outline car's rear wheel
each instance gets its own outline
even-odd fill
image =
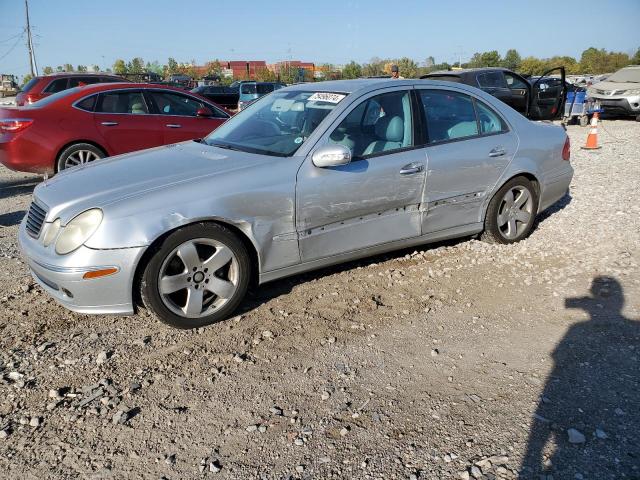
[[[174,232],[164,239],[147,264],[141,282],[141,296],[144,304],[152,310],[162,322],[178,328],[195,328],[214,323],[224,319],[236,309],[247,293],[251,272],[249,255],[244,244],[233,232],[221,225],[200,223],[182,228]]]
[[[494,196],[489,204],[485,219],[485,229],[482,235],[482,239],[489,242],[505,244],[517,242],[529,235],[534,224],[537,213],[538,197],[531,181],[523,177],[516,177],[507,182]]]
[[[65,169],[95,161],[103,158],[107,155],[102,150],[91,144],[85,143],[77,143],[65,148],[60,154],[57,161],[57,171],[61,171]]]

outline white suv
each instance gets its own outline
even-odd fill
[[[640,66],[633,65],[622,68],[610,76],[605,80],[592,86],[587,89],[587,94],[590,98],[599,102],[605,113],[635,116],[637,121],[640,121]]]

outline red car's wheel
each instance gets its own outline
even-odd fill
[[[90,144],[84,143],[79,143],[70,146],[63,150],[59,156],[57,161],[56,170],[58,172],[71,167],[87,163],[104,158],[106,155],[102,150]]]

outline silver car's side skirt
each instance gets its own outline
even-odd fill
[[[261,284],[289,276],[325,267],[358,259],[391,251],[453,238],[476,234],[482,231],[484,227],[482,222],[459,226],[419,236],[382,244],[366,248],[294,265],[260,274],[259,283]]]

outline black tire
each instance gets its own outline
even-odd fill
[[[87,161],[78,163],[86,163],[100,159],[105,158],[106,154],[103,150],[91,144],[85,143],[76,143],[64,149],[60,154],[56,162],[56,172],[58,172],[71,167],[72,159],[82,159],[87,158]]]
[[[229,229],[219,224],[211,223],[199,223],[178,229],[166,237],[156,248],[145,268],[140,283],[140,296],[145,307],[149,308],[162,322],[174,327],[182,329],[188,329],[197,328],[224,320],[236,309],[245,297],[252,276],[250,258],[244,243]],[[173,310],[166,305],[172,301],[160,292],[160,276],[168,262],[172,262],[171,256],[176,256],[175,251],[186,243],[202,241],[207,239],[220,244],[230,249],[234,256],[233,270],[236,280],[234,293],[227,299],[223,299],[225,303],[211,313],[194,318],[183,314],[177,314],[175,306]],[[204,283],[195,284],[197,275],[193,274],[193,280],[189,278],[191,288],[200,288],[205,295]],[[188,291],[182,290],[177,290],[177,295],[185,294],[185,302],[189,302]],[[219,273],[209,271],[200,282]],[[207,311],[203,301],[202,314]],[[215,295],[209,294],[215,299]]]
[[[510,244],[521,240],[529,235],[535,223],[535,219],[537,214],[538,200],[538,194],[531,181],[524,177],[515,177],[502,186],[490,201],[485,217],[484,226],[484,230],[481,235],[481,239],[489,243],[504,244]],[[516,227],[515,231],[512,235],[508,235],[505,231],[504,224],[499,226],[499,217],[505,218],[506,214],[506,208],[505,197],[509,191],[516,192],[522,189],[526,189],[530,197],[530,205],[528,199],[524,206],[529,209],[528,213],[530,218],[527,222],[522,222],[518,220],[513,220]],[[517,201],[519,197],[515,199]]]
[[[640,115],[636,116],[635,120],[638,122],[640,122]]]
[[[586,127],[588,124],[589,126],[589,117],[585,115],[579,117],[579,125],[582,127]]]

